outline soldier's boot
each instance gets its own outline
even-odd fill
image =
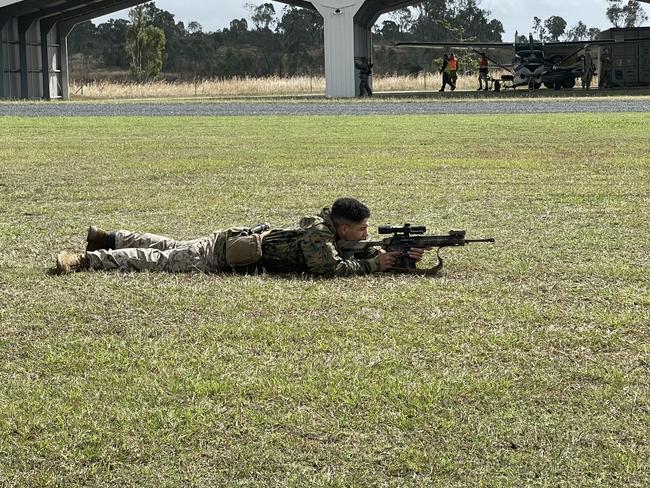
[[[112,246],[110,240],[111,235],[110,233],[98,227],[94,226],[90,226],[88,230],[87,237],[87,242],[86,251],[89,252],[95,251],[103,249],[110,249],[114,248],[114,242]]]
[[[68,274],[72,272],[86,270],[90,269],[90,264],[88,259],[85,254],[77,254],[66,252],[61,252],[56,259],[56,270],[57,274],[62,275]]]

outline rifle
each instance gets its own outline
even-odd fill
[[[443,266],[443,261],[439,253],[441,248],[463,246],[469,243],[488,242],[495,242],[494,238],[476,239],[465,239],[466,230],[451,230],[447,235],[424,235],[427,230],[426,226],[413,226],[407,222],[401,227],[381,226],[378,229],[379,234],[393,234],[392,236],[378,240],[348,241],[339,241],[336,246],[345,254],[355,254],[367,252],[369,248],[380,247],[388,252],[400,251],[399,265],[391,268],[390,272],[426,275],[435,275]],[[408,251],[412,248],[434,248],[438,248],[437,253],[438,263],[430,269],[419,269],[416,265],[416,261],[408,256]]]

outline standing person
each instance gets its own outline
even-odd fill
[[[366,92],[370,98],[373,94],[373,93],[369,83],[369,78],[372,74],[372,70],[373,64],[369,62],[366,57],[361,57],[358,62],[355,62],[355,66],[359,71],[360,82],[359,89],[359,96],[362,97]]]
[[[439,91],[444,93],[446,85],[449,85],[453,92],[454,85],[453,87],[450,77],[451,71],[449,65],[449,58],[448,54],[444,54],[443,61],[440,71],[442,75],[442,85]]]
[[[450,76],[451,88],[452,92],[456,89],[457,79],[458,78],[457,73],[459,66],[458,60],[453,52],[449,59]]]
[[[62,252],[56,258],[56,272],[60,274],[88,270],[110,270],[182,273],[187,272],[202,272],[206,273],[233,272],[306,273],[328,277],[362,275],[391,270],[397,263],[400,252],[386,252],[380,249],[372,250],[361,256],[344,254],[336,247],[339,241],[358,241],[368,238],[368,220],[371,212],[363,203],[353,198],[339,198],[329,207],[324,208],[315,216],[302,217],[296,226],[290,228],[267,230],[269,225],[259,225],[257,229],[229,228],[216,231],[208,237],[187,241],[180,241],[162,236],[126,231],[108,232],[93,226],[88,230],[86,252],[79,254]],[[407,254],[418,262],[422,259],[425,249],[412,248]]]
[[[485,54],[481,52],[479,62],[479,76],[478,78],[479,82],[479,86],[478,91],[488,91],[489,87],[488,82],[488,60]],[[483,82],[485,82],[485,87],[483,87]]]
[[[582,71],[583,71],[581,79],[582,85],[582,90],[589,90],[591,86],[592,81],[595,68],[592,57],[586,49],[584,55],[581,56],[582,60]]]

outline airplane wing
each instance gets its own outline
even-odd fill
[[[513,43],[493,43],[471,42],[397,42],[394,46],[399,47],[428,48],[431,49],[448,47],[472,49],[502,48],[513,49]]]
[[[557,41],[545,42],[543,46],[581,46],[586,47],[592,45],[606,45],[626,43],[636,42],[643,41],[649,41],[650,37],[646,37],[642,38],[628,38],[621,40],[612,39],[596,40],[574,41]]]
[[[513,43],[499,42],[422,42],[403,41],[394,44],[395,47],[420,48],[436,49],[437,48],[453,48],[478,50],[491,48],[492,49],[511,49],[516,45]],[[631,38],[623,40],[617,40],[613,39],[607,40],[564,41],[558,41],[544,42],[542,46],[580,46],[584,48],[591,45],[607,45],[632,42],[645,41],[650,40],[650,36],[643,38]]]
[[[493,48],[513,49],[513,44],[509,43],[478,43],[456,42],[399,42],[394,45],[397,47],[428,48],[432,49],[439,48],[444,48],[448,47],[464,49],[468,49],[480,55],[485,53],[479,50],[482,49]],[[486,55],[487,59],[496,66],[507,71],[512,73],[511,65],[502,64]]]

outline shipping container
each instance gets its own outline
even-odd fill
[[[639,59],[639,85],[644,86],[650,86],[650,41],[643,41],[639,43]]]
[[[638,28],[614,28],[599,33],[598,40],[629,41],[621,44],[602,45],[598,50],[598,73],[600,77],[599,85],[604,88],[617,87],[650,86],[650,41],[628,42],[633,39],[650,38],[650,27],[640,27]]]

